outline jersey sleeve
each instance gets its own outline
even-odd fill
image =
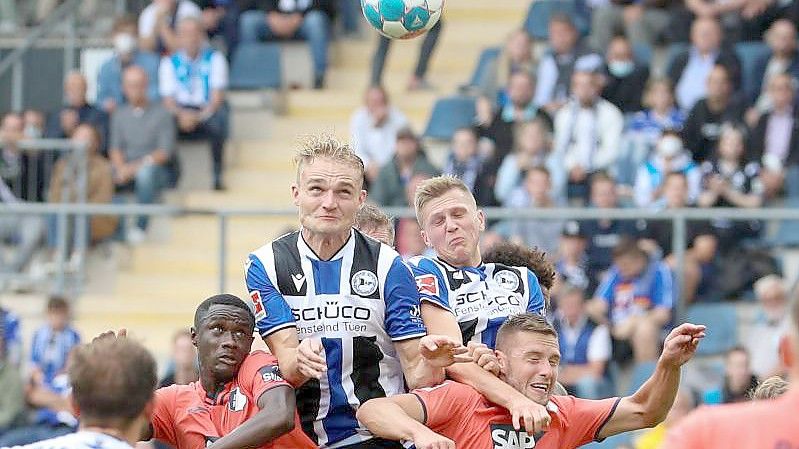
[[[239,373],[240,385],[244,386],[251,394],[251,397],[257,402],[262,394],[275,387],[282,386],[291,386],[281,376],[278,365],[278,360],[272,355],[262,351],[255,351],[248,356]]]
[[[593,441],[599,441],[598,434],[610,419],[618,406],[620,398],[612,398],[600,400],[590,400],[582,399],[571,396],[560,396],[556,403],[568,422],[568,426],[565,433],[565,441],[561,442],[563,447],[578,447]]]
[[[612,267],[602,282],[598,287],[595,293],[595,297],[602,299],[609,304],[612,304],[613,300],[613,296],[615,287],[619,279],[619,275],[617,270]]]
[[[446,381],[440,385],[426,388],[417,389],[412,391],[422,404],[424,412],[424,424],[432,430],[439,433],[452,426],[457,427],[462,426],[478,407],[482,398],[480,394],[470,386],[452,381]]]
[[[528,277],[529,293],[527,308],[527,312],[537,314],[542,316],[546,316],[546,305],[542,289],[536,275],[528,269],[527,272]]]
[[[395,341],[417,338],[426,335],[426,329],[421,318],[419,295],[415,286],[413,276],[408,266],[404,264],[400,257],[396,256],[386,276],[384,291],[386,304],[385,325],[388,335]]]
[[[659,263],[654,274],[654,277],[652,287],[651,299],[654,307],[662,307],[670,309],[673,307],[674,295],[671,270],[665,264]]]
[[[429,259],[422,257],[411,259],[410,265],[415,279],[416,286],[419,294],[420,301],[426,301],[451,311],[448,299],[448,295],[449,291],[444,276],[436,265]]]
[[[156,390],[154,396],[154,406],[150,420],[152,429],[152,438],[163,441],[174,447],[177,446],[177,438],[172,411],[176,409],[177,386],[174,385]]]
[[[296,327],[290,306],[270,280],[260,259],[255,254],[250,254],[246,266],[246,284],[256,319],[256,326],[260,335],[265,337],[285,328]]]

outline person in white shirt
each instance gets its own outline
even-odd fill
[[[364,98],[364,105],[354,112],[350,121],[350,130],[355,153],[362,159],[366,168],[366,177],[369,183],[374,182],[378,175],[381,167],[391,160],[394,155],[397,131],[408,125],[407,118],[398,108],[391,106],[388,94],[382,86],[373,86],[367,89]]]
[[[144,347],[132,340],[103,335],[91,343],[77,347],[71,354],[67,370],[72,392],[71,400],[73,408],[80,414],[80,424],[77,432],[56,438],[31,444],[19,448],[36,449],[62,448],[67,449],[132,449],[139,439],[141,432],[149,423],[154,393],[157,381],[156,365],[152,356]]]
[[[190,0],[155,0],[142,11],[139,17],[138,27],[139,37],[139,46],[142,50],[165,54],[169,54],[178,49],[178,40],[176,30],[177,24],[184,19],[190,17],[201,18],[202,12],[198,6]]]
[[[554,130],[554,158],[566,171],[565,186],[554,186],[561,191],[565,187],[569,198],[586,198],[588,193],[587,184],[591,174],[601,171],[614,171],[620,148],[620,143],[624,122],[623,115],[619,109],[599,96],[599,82],[597,73],[577,71],[572,77],[572,99],[556,114]]]
[[[223,151],[228,132],[228,110],[225,100],[225,90],[228,85],[228,66],[225,57],[219,52],[207,45],[207,36],[199,19],[191,17],[182,20],[178,25],[178,50],[170,56],[162,59],[159,69],[159,90],[165,106],[176,116],[181,138],[207,138],[210,142],[213,164],[213,182],[215,190],[222,190]]]

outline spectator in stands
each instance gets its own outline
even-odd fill
[[[696,406],[696,400],[693,393],[689,390],[685,388],[679,388],[673,405],[663,422],[651,429],[647,429],[635,439],[634,449],[668,449],[664,442],[667,432],[672,429],[690,413]]]
[[[411,179],[418,174],[438,176],[438,169],[429,161],[421,146],[421,142],[409,127],[404,127],[397,132],[396,143],[396,150],[393,159],[383,166],[370,192],[370,198],[381,206],[409,207],[405,189]]]
[[[558,238],[563,227],[563,221],[555,219],[537,219],[522,218],[518,219],[511,219],[504,223],[507,227],[504,234],[509,240],[530,246],[534,246],[548,253],[553,253],[557,252]],[[556,207],[552,194],[552,187],[550,173],[545,167],[534,167],[527,171],[522,185],[512,192],[504,206],[508,208],[525,209],[542,209]]]
[[[180,329],[174,335],[172,341],[172,355],[165,375],[158,384],[158,389],[172,385],[186,385],[199,380],[199,367],[196,349],[192,341],[191,334],[189,329]]]
[[[795,103],[797,81],[785,72],[771,77],[768,83],[768,89],[771,106],[770,111],[761,116],[749,137],[747,160],[759,162],[762,167],[760,178],[763,183],[765,198],[774,198],[778,196],[786,182],[790,191],[792,186],[794,191],[796,184],[795,177],[799,175],[799,120]]]
[[[41,111],[34,109],[28,109],[23,112],[24,131],[23,132],[25,138],[34,139],[43,138],[46,126],[46,119],[44,115]]]
[[[758,96],[750,125],[756,123],[755,118],[760,114],[770,110],[772,106],[772,101],[770,97],[770,85],[774,77],[780,74],[786,74],[795,79],[799,79],[799,54],[796,25],[792,21],[785,19],[781,19],[773,22],[766,35],[766,41],[770,48],[770,52],[757,61],[754,76],[762,90]]]
[[[587,220],[581,223],[581,230],[587,240],[588,272],[591,283],[587,291],[593,291],[605,271],[609,269],[612,263],[614,249],[624,238],[636,235],[637,231],[635,223],[629,220],[605,219],[598,220]],[[590,206],[596,208],[615,208],[620,207],[618,199],[616,181],[610,176],[604,173],[597,173],[590,179]]]
[[[783,279],[776,275],[768,275],[756,281],[753,288],[759,307],[753,324],[743,341],[751,357],[751,365],[756,376],[763,378],[783,373],[783,368],[779,359],[779,351],[780,339],[787,333],[789,326],[788,301],[788,293]]]
[[[240,35],[241,43],[250,43],[262,40],[291,39],[296,38],[308,40],[310,46],[314,67],[314,88],[319,89],[324,88],[331,28],[331,18],[334,14],[335,2],[328,0],[299,1],[255,0],[256,9],[244,12],[240,18]]]
[[[48,300],[46,313],[47,324],[35,331],[32,341],[31,352],[31,370],[29,386],[26,390],[26,401],[37,409],[32,424],[12,430],[0,438],[0,446],[24,445],[73,432],[77,424],[76,418],[72,415],[67,398],[69,388],[66,372],[67,358],[72,349],[80,343],[80,336],[70,324],[70,308],[67,301],[60,297],[52,297]]]
[[[381,86],[373,86],[367,89],[364,98],[364,105],[354,112],[350,122],[351,140],[357,155],[363,160],[366,170],[366,178],[369,183],[373,183],[384,165],[392,160],[395,150],[397,131],[408,125],[407,118],[399,109],[391,105],[387,91]]]
[[[194,0],[202,10],[202,21],[205,28],[210,37],[220,36],[224,39],[226,52],[229,58],[233,55],[238,44],[239,38],[239,19],[241,12],[239,4],[244,2],[241,0]]]
[[[720,65],[725,67],[728,78],[728,82],[737,87],[740,83],[740,63],[734,52],[722,47],[722,30],[717,20],[711,17],[698,17],[691,26],[691,46],[675,57],[668,68],[668,77],[676,87],[676,95],[677,103],[683,111],[690,111],[699,100],[706,96],[710,97],[709,86],[709,78],[714,67]]]
[[[614,250],[613,255],[614,264],[596,292],[588,308],[590,316],[598,323],[609,324],[614,343],[614,359],[620,362],[628,360],[632,357],[636,362],[656,361],[661,331],[671,320],[674,297],[672,286],[672,274],[666,265],[659,261],[650,261],[648,254],[636,245],[632,239],[621,242]]]
[[[179,46],[177,34],[177,25],[183,20],[190,17],[199,19],[203,16],[200,9],[192,0],[154,0],[140,14],[138,23],[139,45],[143,50],[165,55],[175,52]]]
[[[728,69],[721,65],[717,65],[712,68],[707,79],[707,97],[700,100],[695,104],[687,118],[683,131],[683,139],[685,147],[693,154],[693,158],[698,162],[704,162],[715,153],[719,138],[722,125],[727,122],[742,123],[744,111],[744,107],[741,101],[735,97]]]
[[[602,57],[591,50],[586,46],[579,42],[579,34],[572,21],[571,17],[565,14],[557,13],[551,16],[549,23],[549,50],[544,54],[539,62],[537,73],[537,84],[533,104],[546,110],[552,116],[567,102],[573,88],[572,79],[572,74],[576,71],[592,72],[598,70],[602,65]]]
[[[159,100],[158,91],[158,70],[159,60],[158,56],[151,52],[138,47],[137,26],[134,18],[124,17],[117,20],[114,24],[111,37],[114,47],[114,55],[101,65],[97,78],[97,103],[107,114],[111,114],[125,102],[122,86],[122,76],[124,69],[132,65],[138,66],[144,69],[150,81],[148,92],[149,100],[154,102]]]
[[[103,156],[99,152],[100,137],[98,131],[89,124],[81,124],[74,131],[72,137],[73,142],[85,144],[87,165],[86,178],[86,202],[102,204],[112,202],[114,191],[113,172],[110,162]],[[48,201],[52,203],[69,202],[79,202],[78,195],[78,181],[79,171],[74,158],[62,157],[54,167],[52,176],[49,182]],[[88,220],[87,235],[88,243],[98,243],[112,236],[117,228],[119,218],[115,216],[93,215]],[[58,240],[58,220],[56,216],[51,216],[48,222],[48,242],[50,247],[56,249]],[[74,243],[70,237],[74,235],[74,231],[68,231],[66,235],[62,237],[67,239],[67,253],[72,250]],[[74,218],[68,228],[74,228]]]
[[[495,100],[498,106],[503,107],[508,102],[507,91],[501,86],[506,86],[511,74],[522,71],[534,74],[536,65],[533,53],[531,36],[523,29],[516,29],[508,36],[503,49],[499,56],[486,71],[487,75],[483,79],[483,85],[477,86],[482,95],[494,102]]]
[[[558,258],[555,266],[558,276],[558,286],[568,285],[581,290],[584,292],[590,285],[587,269],[588,260],[586,252],[586,236],[579,221],[571,220],[565,223],[559,241],[559,246],[557,254]],[[559,296],[560,291],[559,287],[557,291],[553,292],[553,296]]]
[[[2,335],[6,359],[5,360],[19,368],[22,355],[22,341],[20,335],[20,326],[19,319],[16,314],[0,306],[0,334]]]
[[[404,218],[399,220],[396,243],[396,248],[400,255],[406,260],[416,256],[435,257],[435,251],[428,247],[425,243],[421,236],[421,228],[415,218]]]
[[[669,173],[678,172],[684,174],[688,183],[689,202],[696,202],[701,190],[702,173],[699,165],[694,162],[690,153],[683,146],[683,142],[677,130],[666,130],[659,139],[652,157],[639,168],[636,178],[634,190],[634,197],[636,205],[640,207],[649,207],[655,205],[662,196],[662,189],[665,178]]]
[[[755,208],[762,206],[763,196],[763,189],[759,177],[760,167],[758,162],[747,162],[744,157],[745,153],[745,129],[730,124],[726,124],[722,126],[718,149],[714,158],[702,164],[703,178],[703,190],[698,202],[701,207],[742,207]]]
[[[670,19],[669,8],[672,2],[668,0],[654,0],[643,2],[633,2],[617,1],[599,2],[600,6],[594,7],[592,15],[591,37],[593,47],[598,49],[607,48],[615,33],[625,34],[631,41],[652,47],[661,42],[663,33],[668,26]]]
[[[378,207],[371,203],[365,203],[358,211],[356,215],[354,227],[369,236],[393,248],[395,239],[393,219],[380,210]]]
[[[138,203],[147,204],[155,202],[162,189],[166,187],[168,175],[165,165],[175,152],[176,132],[174,119],[164,107],[157,103],[150,103],[147,95],[148,77],[145,71],[139,67],[133,66],[126,69],[123,75],[123,89],[127,102],[112,117],[109,155],[114,171],[114,180],[118,191],[134,190]],[[127,237],[131,243],[142,242],[148,222],[148,216],[140,216],[137,221],[137,226],[129,230]]]
[[[481,136],[486,137],[494,142],[495,150],[494,159],[500,161],[513,147],[517,127],[526,122],[537,119],[542,120],[551,128],[552,122],[551,116],[532,102],[535,85],[534,77],[529,72],[519,71],[510,75],[507,86],[508,100],[505,106],[494,112],[491,106],[485,107],[485,99],[478,109],[478,127]]]
[[[12,360],[9,355],[6,339],[5,318],[6,312],[0,307],[0,389],[3,393],[0,397],[0,438],[19,421],[25,408],[24,389],[18,366]]]
[[[171,56],[162,60],[159,70],[159,90],[165,106],[177,119],[179,137],[192,139],[205,138],[209,140],[213,164],[213,189],[223,190],[223,172],[224,148],[228,133],[228,109],[225,98],[225,90],[228,84],[228,66],[225,57],[219,52],[207,45],[207,37],[199,20],[195,18],[187,18],[178,23],[178,50]]]
[[[724,382],[721,393],[722,403],[732,403],[749,401],[752,391],[757,388],[759,381],[756,375],[752,372],[751,363],[747,350],[743,347],[739,346],[735,346],[726,353],[725,360],[725,371]]]
[[[642,111],[642,98],[649,75],[649,67],[638,64],[635,59],[631,42],[623,36],[617,36],[611,40],[606,53],[606,61],[607,71],[602,96],[618,108],[624,113],[630,113]]]
[[[762,381],[752,393],[751,396],[752,400],[762,400],[773,399],[781,396],[789,390],[790,384],[781,377],[779,376],[773,376]]]
[[[451,141],[451,148],[443,167],[442,174],[456,177],[462,180],[473,193],[485,183],[482,178],[483,172],[483,166],[486,156],[479,151],[479,144],[477,132],[471,127],[456,129]]]
[[[443,24],[443,21],[440,19],[425,35],[420,49],[417,64],[414,73],[409,82],[407,88],[410,91],[422,89],[430,89],[431,87],[425,79],[430,59],[438,41]],[[392,40],[382,35],[379,38],[378,46],[372,60],[371,81],[371,85],[378,85],[382,84],[382,77],[386,59]]]
[[[589,177],[596,172],[614,169],[619,153],[619,149],[624,120],[621,112],[612,104],[599,96],[600,91],[598,75],[591,72],[576,71],[572,78],[572,98],[558,113],[555,119],[554,146],[554,156],[557,165],[567,172],[566,186],[556,186],[556,191],[566,191],[568,198],[584,202],[588,194]]]
[[[108,128],[108,117],[103,111],[88,103],[87,98],[87,82],[82,73],[74,71],[68,74],[64,82],[65,106],[58,112],[51,115],[45,135],[50,138],[63,138],[70,137],[79,124],[86,123],[98,129],[103,139],[102,143],[103,147],[106,143]]]
[[[495,198],[501,203],[505,202],[512,191],[520,185],[524,177],[524,173],[534,167],[541,166],[547,166],[550,154],[552,142],[551,131],[542,120],[533,120],[522,125],[517,134],[513,152],[504,157],[498,170],[494,188]],[[551,172],[555,171],[557,167],[548,167]]]
[[[556,311],[553,322],[553,326],[557,332],[561,354],[561,358],[558,376],[559,381],[569,393],[584,399],[598,399],[612,396],[614,392],[606,375],[607,365],[611,358],[611,339],[607,326],[595,322],[586,314],[584,290],[567,284],[558,294]]]

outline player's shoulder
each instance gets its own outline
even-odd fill
[[[425,271],[433,273],[440,273],[444,271],[445,267],[441,264],[434,258],[426,256],[418,255],[420,256],[415,256],[408,259],[407,262],[411,267],[420,271]]]
[[[419,388],[412,391],[415,393],[424,395],[433,394],[450,396],[453,398],[465,399],[466,398],[483,398],[482,394],[469,385],[451,380],[446,380],[440,384],[434,386]]]
[[[381,259],[392,261],[397,258],[401,259],[400,255],[394,248],[379,241],[357,229],[353,228],[353,234],[355,241],[355,248],[354,257],[363,257],[363,253],[367,252]]]
[[[249,354],[245,359],[242,364],[242,368],[247,367],[255,367],[259,368],[263,366],[270,365],[276,365],[278,362],[277,358],[273,355],[263,350],[255,350]]]

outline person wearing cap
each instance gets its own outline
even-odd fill
[[[396,142],[396,150],[393,158],[386,163],[381,169],[369,192],[369,198],[377,204],[386,207],[408,207],[407,198],[405,187],[414,176],[420,174],[432,176],[437,176],[440,172],[428,159],[424,151],[421,147],[421,143],[410,127],[404,127],[397,131]]]
[[[559,242],[558,259],[555,266],[558,278],[561,281],[557,284],[567,284],[585,290],[589,288],[590,280],[587,269],[586,236],[582,225],[579,221],[571,220],[564,224]],[[558,292],[553,292],[557,296]]]
[[[634,192],[634,199],[637,206],[646,207],[657,205],[662,195],[663,182],[669,173],[678,172],[684,174],[688,183],[689,202],[694,203],[699,196],[701,189],[702,173],[698,164],[694,162],[691,154],[684,148],[682,139],[677,131],[673,129],[664,131],[657,144],[653,156],[638,169],[635,181]]]

